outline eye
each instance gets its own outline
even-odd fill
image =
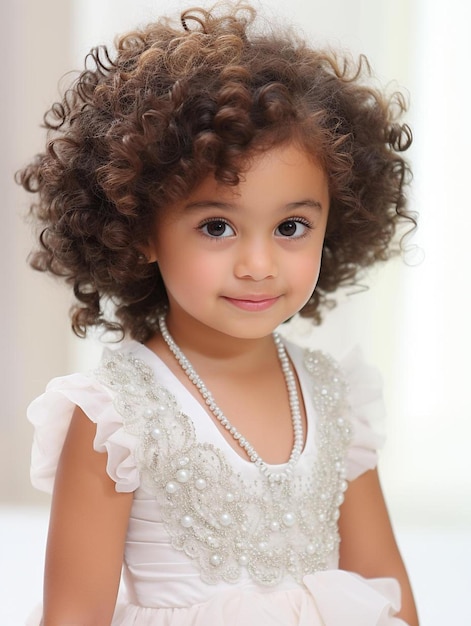
[[[219,219],[213,219],[207,221],[198,227],[205,235],[214,238],[223,238],[232,236],[236,235],[233,229],[225,220]]]
[[[277,228],[275,232],[277,235],[288,238],[298,238],[302,237],[306,234],[307,230],[311,229],[311,224],[307,220],[299,218],[293,218],[285,221],[280,224]]]

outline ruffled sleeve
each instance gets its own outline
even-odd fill
[[[382,391],[382,379],[377,369],[366,364],[359,348],[355,348],[340,364],[348,386],[348,399],[350,410],[349,418],[352,426],[353,436],[347,454],[346,462],[347,480],[352,481],[366,471],[375,468],[377,464],[377,451],[384,443],[384,426],[385,410]]]
[[[80,374],[67,376],[53,379],[48,385],[44,394],[33,401],[28,408],[27,417],[35,428],[32,451],[31,474],[32,483],[37,489],[52,493],[56,469],[75,406],[79,406],[92,422],[96,423],[96,433],[93,444],[94,450],[107,454],[107,473],[115,483],[117,492],[133,492],[139,485],[139,473],[132,454],[137,438],[124,430],[122,417],[114,408],[111,393],[106,387],[90,377]]]

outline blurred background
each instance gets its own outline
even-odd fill
[[[268,0],[253,3],[268,21],[290,22],[314,44],[367,54],[379,82],[401,89],[410,101],[408,119],[415,135],[410,157],[415,176],[409,205],[420,214],[419,228],[404,258],[373,270],[365,280],[370,290],[354,295],[345,294],[321,327],[312,330],[303,323],[288,331],[310,345],[327,349],[338,357],[359,342],[369,360],[381,369],[385,383],[388,439],[379,464],[391,515],[416,593],[423,626],[469,625],[467,599],[471,585],[471,333],[470,329],[471,211],[469,184],[471,132],[470,113],[471,90],[469,78],[471,4],[458,0]],[[70,332],[67,312],[71,302],[67,289],[28,268],[25,260],[33,242],[26,219],[29,199],[13,182],[13,173],[42,148],[44,137],[40,127],[43,113],[57,97],[61,77],[70,69],[81,69],[87,50],[99,43],[111,44],[115,34],[197,2],[151,0],[1,0],[0,15],[2,73],[0,177],[2,208],[0,255],[1,304],[0,519],[0,624],[18,626],[41,597],[41,582],[49,500],[29,486],[29,460],[32,430],[25,418],[26,407],[53,376],[94,368],[100,349],[92,340],[79,341]]]

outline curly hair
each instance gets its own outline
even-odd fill
[[[411,171],[401,153],[412,143],[409,127],[399,123],[406,106],[400,93],[387,96],[369,85],[370,69],[364,57],[358,63],[327,50],[312,49],[290,30],[255,29],[255,10],[239,2],[207,9],[195,8],[183,12],[178,23],[166,18],[117,38],[114,58],[104,46],[92,49],[77,80],[43,117],[48,134],[47,149],[16,175],[18,181],[29,191],[39,194],[30,211],[41,229],[40,246],[30,257],[32,267],[62,277],[72,285],[77,302],[71,311],[73,331],[83,337],[91,325],[124,331],[143,342],[158,330],[156,319],[168,301],[157,263],[148,263],[141,257],[158,211],[171,210],[172,204],[188,195],[210,172],[222,183],[236,186],[249,157],[257,152],[294,139],[319,161],[327,174],[331,202],[320,276],[315,292],[300,313],[320,323],[322,307],[334,301],[328,296],[340,286],[356,283],[363,268],[388,258],[398,250],[394,237],[401,220],[415,227],[415,221],[406,208],[404,189]]]

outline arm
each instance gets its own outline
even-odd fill
[[[76,407],[64,445],[56,474],[46,554],[43,626],[60,626],[67,623],[76,626],[105,626],[111,623],[119,585],[125,538],[133,493],[116,493],[114,483],[106,473],[107,455],[95,452],[92,445],[97,428],[80,409]]]
[[[409,579],[396,543],[376,470],[369,470],[350,483],[341,510],[339,525],[341,539],[340,550],[340,568],[353,571],[367,578],[382,577],[395,577],[400,584],[402,596],[402,606],[398,616],[404,620],[411,626],[418,626],[418,619]]]

